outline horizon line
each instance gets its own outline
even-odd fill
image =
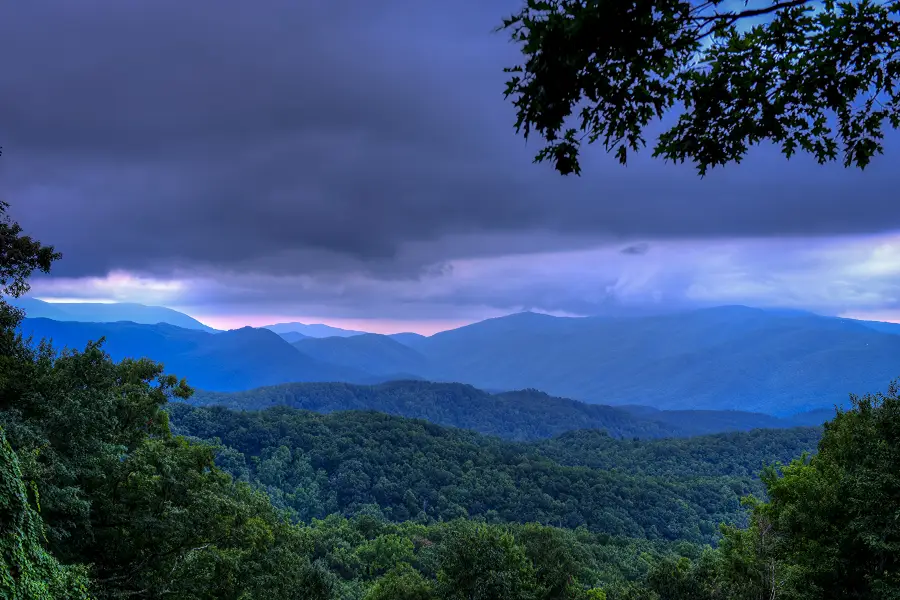
[[[151,308],[161,308],[178,312],[209,328],[219,331],[229,331],[245,327],[258,328],[267,328],[279,325],[294,324],[306,326],[320,325],[345,331],[386,335],[413,333],[428,337],[435,334],[486,321],[523,314],[536,314],[559,318],[584,318],[601,317],[605,315],[588,315],[562,314],[530,308],[474,320],[464,319],[454,320],[446,319],[404,320],[373,318],[369,319],[351,318],[324,318],[305,315],[203,315],[186,308],[156,304],[146,304],[135,302],[123,302],[107,298],[75,298],[26,296],[21,298],[10,298],[13,304],[18,300],[35,300],[53,305],[75,304],[80,305],[94,304],[101,305],[133,305]],[[883,311],[852,310],[830,315],[807,309],[778,307],[758,307],[737,303],[719,305],[687,307],[679,306],[664,311],[651,310],[645,315],[640,314],[630,315],[636,317],[727,307],[742,307],[767,311],[792,310],[814,314],[825,317],[841,318],[849,320],[900,324],[900,314],[887,314]],[[614,318],[623,315],[608,315]]]

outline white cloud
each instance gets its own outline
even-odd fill
[[[32,295],[48,302],[130,302],[138,302],[148,304],[166,304],[178,298],[184,291],[189,282],[177,280],[162,280],[136,276],[123,271],[115,271],[104,277],[74,278],[40,278],[32,282]]]

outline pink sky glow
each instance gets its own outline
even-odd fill
[[[377,319],[339,319],[311,316],[259,315],[215,315],[207,316],[187,313],[192,317],[205,324],[216,329],[224,330],[235,329],[247,326],[258,327],[279,323],[296,322],[307,324],[323,324],[343,329],[383,334],[389,334],[405,332],[413,332],[425,335],[431,335],[438,332],[456,328],[469,324],[472,321],[437,320],[419,321],[408,321]]]

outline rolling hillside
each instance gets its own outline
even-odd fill
[[[545,442],[517,443],[416,420],[374,413],[346,412],[324,415],[287,408],[243,412],[211,407],[191,407],[176,403],[168,407],[176,431],[204,439],[218,439],[223,446],[218,462],[240,478],[258,483],[280,504],[304,519],[321,518],[330,512],[354,513],[376,505],[388,519],[430,518],[443,520],[480,516],[491,521],[555,523],[613,535],[714,543],[720,522],[740,522],[745,518],[739,496],[762,489],[755,475],[763,464],[792,458],[816,447],[820,433],[814,430],[786,430],[693,439],[640,442],[615,440],[596,432],[578,432]]]
[[[550,396],[534,389],[492,394],[464,384],[409,381],[395,381],[371,386],[330,383],[300,383],[280,385],[233,393],[197,392],[189,401],[196,406],[221,406],[238,410],[257,410],[281,406],[324,413],[352,410],[369,410],[410,418],[419,418],[441,425],[467,429],[512,440],[526,440],[548,438],[571,430],[594,429],[604,430],[615,438],[640,438],[681,437],[730,431],[745,431],[760,427],[789,428],[800,423],[752,413],[704,411],[682,411],[674,415],[646,407],[620,408],[586,403]],[[807,418],[803,425],[818,425],[825,421],[811,424]]]
[[[733,431],[748,431],[756,429],[776,429],[803,426],[818,426],[833,417],[832,411],[825,411],[821,413],[803,413],[803,416],[793,415],[786,418],[779,418],[768,414],[731,410],[661,410],[644,406],[624,405],[616,407],[640,418],[652,420],[690,432],[694,435],[712,434]]]

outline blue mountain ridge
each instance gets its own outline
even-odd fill
[[[355,369],[328,364],[304,354],[273,332],[266,329],[244,328],[215,334],[176,327],[165,323],[150,325],[130,322],[102,323],[63,322],[40,318],[26,318],[20,327],[23,335],[50,339],[56,348],[83,349],[89,341],[105,338],[103,348],[115,359],[147,357],[164,364],[167,371],[187,378],[192,386],[210,390],[230,391],[293,381],[346,381],[371,384],[383,379]]]
[[[68,321],[106,323],[129,321],[141,324],[149,324],[166,323],[184,328],[210,332],[218,331],[183,313],[169,308],[132,303],[48,302],[29,297],[9,299],[9,303],[16,307],[23,309],[29,318],[46,318],[58,321]]]
[[[773,311],[733,306],[648,316],[564,318],[532,313],[522,313],[485,321],[430,336],[388,336],[362,333],[346,337],[300,338],[292,344],[268,329],[249,328],[214,334],[162,324],[60,322],[46,319],[26,319],[22,329],[74,348],[105,335],[112,357],[148,356],[164,363],[168,370],[187,377],[195,387],[215,391],[233,391],[290,382],[321,381],[372,383],[400,378],[465,383],[489,390],[539,389],[552,395],[605,405],[638,405],[671,410],[735,410],[782,416],[829,409],[846,403],[850,394],[882,391],[889,381],[900,374],[900,335],[878,330],[864,322],[793,311]]]

